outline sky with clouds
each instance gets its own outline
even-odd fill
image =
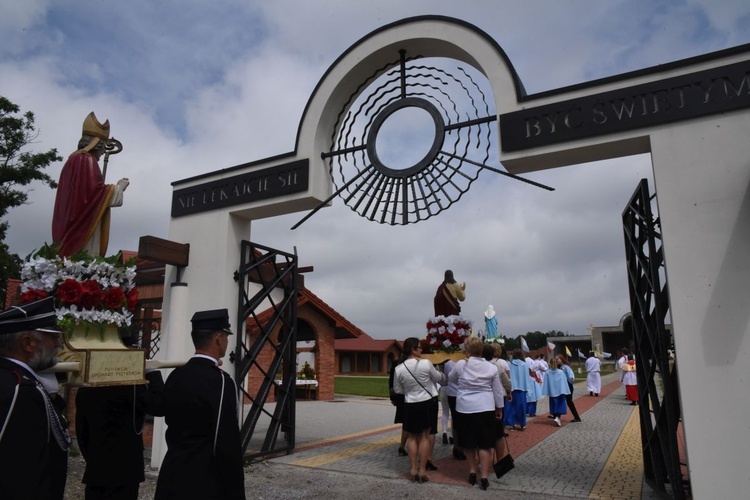
[[[36,116],[38,151],[55,147],[65,157],[76,148],[83,119],[90,111],[111,122],[112,135],[123,142],[124,151],[110,160],[107,180],[130,178],[124,206],[113,210],[110,250],[135,249],[142,234],[167,238],[173,181],[292,151],[303,109],[318,81],[336,58],[362,37],[384,25],[410,16],[445,15],[473,24],[493,37],[508,55],[529,95],[750,43],[750,5],[744,0],[666,1],[426,1],[277,0],[272,2],[216,0],[102,2],[35,0],[0,0],[0,94]],[[526,332],[555,330],[584,335],[590,325],[615,325],[629,309],[621,221],[622,210],[642,177],[651,180],[650,157],[643,155],[526,174],[528,178],[556,188],[552,193],[485,171],[457,204],[429,220],[406,226],[381,225],[361,218],[337,199],[293,232],[289,229],[305,214],[297,213],[253,222],[250,241],[298,253],[301,266],[315,266],[305,279],[309,289],[374,338],[423,337],[425,320],[432,314],[432,297],[447,268],[468,285],[463,311],[482,330],[484,312],[491,303],[498,314],[500,332],[513,337]],[[10,211],[7,241],[11,251],[24,256],[49,240],[54,191],[33,185],[29,204]],[[56,178],[63,166],[60,162],[47,171]]]

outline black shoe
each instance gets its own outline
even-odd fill
[[[454,449],[453,453],[453,457],[458,460],[461,461],[466,460],[466,458],[465,454],[461,451],[456,450]]]
[[[442,443],[443,445],[447,445],[448,443],[448,438],[447,433],[444,432],[442,435]]]
[[[451,437],[449,437],[449,444],[454,444],[454,439],[451,435]]]
[[[594,395],[593,391],[590,391],[589,395],[590,393],[590,396],[592,396]]]
[[[583,421],[579,418],[574,418],[576,419],[571,420],[571,422],[581,422]]]
[[[634,401],[629,404],[632,406],[638,405],[637,404],[637,402]]]
[[[599,397],[599,393],[595,393],[595,397]]]
[[[487,490],[489,485],[489,482],[487,478],[481,478],[480,487],[483,490]]]
[[[472,485],[472,486],[476,484],[476,473],[470,473],[468,482]]]
[[[426,463],[425,467],[427,470],[434,471],[438,470],[438,469],[429,459]]]
[[[398,450],[398,455],[401,456],[408,456],[408,454],[406,450],[402,447],[399,447]]]

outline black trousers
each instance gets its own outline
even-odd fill
[[[85,490],[85,500],[137,500],[138,498],[139,488],[140,484],[136,482],[131,484],[114,486],[90,485],[87,484]]]
[[[574,419],[580,419],[580,417],[573,401],[573,395],[574,387],[572,383],[568,382],[569,387],[570,391],[570,394],[566,395],[566,399],[567,405],[573,415]]]

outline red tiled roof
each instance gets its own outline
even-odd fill
[[[401,352],[402,347],[400,342],[393,339],[385,340],[372,339],[369,335],[363,334],[362,336],[352,339],[336,339],[334,343],[334,350],[339,351],[375,352],[385,352],[395,345],[395,347]]]
[[[358,328],[307,288],[302,287],[299,289],[297,305],[298,309],[304,305],[309,304],[317,309],[334,324],[334,329],[340,330],[354,338],[365,336],[369,337],[365,332]],[[264,324],[273,316],[274,308],[270,308],[257,315],[257,323]],[[252,334],[257,333],[258,329],[256,322],[249,318],[247,324],[247,333]]]

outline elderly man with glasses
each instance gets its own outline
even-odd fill
[[[56,364],[62,336],[57,328],[53,297],[44,299],[20,306],[12,307],[0,313],[0,461],[3,465],[0,469],[0,499],[63,499],[67,470],[67,455],[71,440],[62,411],[65,402],[57,395],[52,395],[48,382],[39,372]]]

